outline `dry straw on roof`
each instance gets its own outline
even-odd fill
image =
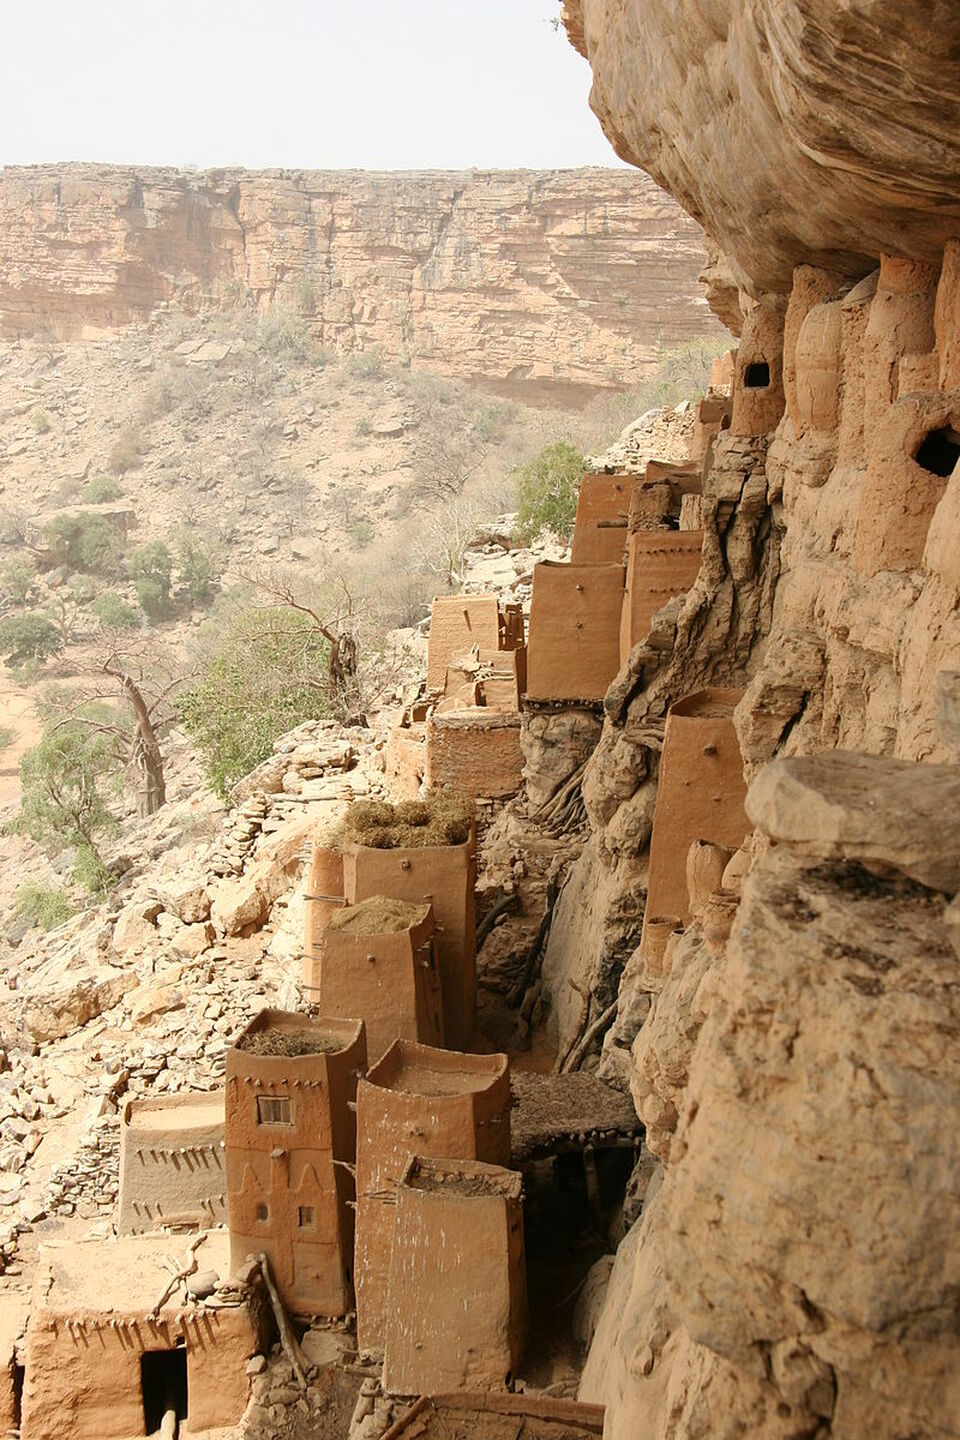
[[[370,935],[403,932],[421,923],[428,913],[429,906],[389,898],[378,894],[353,905],[347,906],[332,917],[329,923],[329,930],[352,934],[363,934]]]
[[[461,844],[468,839],[475,814],[473,803],[465,797],[450,791],[432,790],[421,800],[407,800],[394,805],[384,801],[358,801],[351,805],[328,843],[336,844],[348,841],[378,849],[408,849]]]

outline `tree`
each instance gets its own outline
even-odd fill
[[[331,595],[323,595],[315,601],[305,598],[303,590],[295,587],[291,580],[277,570],[248,572],[238,571],[238,576],[265,596],[260,608],[300,615],[326,644],[326,680],[316,679],[312,682],[325,686],[330,707],[343,722],[356,717],[357,703],[356,682],[359,652],[354,598],[343,576],[337,576]]]
[[[414,459],[418,490],[414,502],[421,509],[434,509],[438,502],[452,502],[459,498],[467,482],[480,471],[488,455],[495,431],[496,410],[481,408],[465,412],[448,387],[439,382],[420,392],[418,408],[418,423],[414,438]]]
[[[320,718],[330,711],[330,644],[310,612],[279,603],[268,607],[247,604],[230,614],[220,614],[204,628],[213,644],[200,680],[183,690],[179,698],[180,721],[199,746],[212,788],[224,799],[234,784],[270,754],[275,739],[305,720]]]
[[[6,654],[4,663],[9,668],[14,668],[27,660],[43,661],[62,650],[63,646],[59,631],[51,621],[36,613],[26,613],[0,620],[0,651]]]
[[[0,572],[0,584],[5,595],[16,604],[25,604],[35,587],[36,581],[36,562],[31,554],[17,554],[8,558],[4,563]]]
[[[177,540],[176,559],[180,583],[192,604],[202,604],[212,597],[219,575],[219,571],[213,551],[195,538],[191,531],[183,531]]]
[[[45,610],[45,615],[56,628],[60,638],[62,646],[66,646],[75,636],[81,617],[87,610],[96,593],[94,583],[90,578],[82,575],[73,577],[69,584],[54,593]]]
[[[151,634],[124,637],[118,630],[105,634],[103,647],[88,667],[86,683],[63,690],[48,691],[41,703],[41,711],[54,729],[76,725],[102,739],[116,775],[126,772],[136,777],[137,812],[142,818],[153,814],[165,803],[166,793],[162,741],[175,719],[177,692],[191,676],[164,643]]]
[[[130,557],[129,567],[142,609],[151,618],[158,618],[169,607],[173,561],[168,547],[161,541],[151,541],[137,548]]]
[[[466,554],[484,520],[490,520],[489,507],[462,496],[452,503],[444,504],[425,512],[421,517],[415,544],[415,548],[422,570],[441,577],[445,587],[455,589],[462,583]]]
[[[576,447],[565,441],[545,445],[532,460],[514,472],[517,481],[518,511],[516,529],[519,538],[529,544],[543,528],[548,528],[565,540],[569,538],[576,515],[577,501],[584,468],[584,457]]]
[[[21,809],[16,828],[26,833],[53,853],[67,846],[90,849],[97,853],[97,840],[118,826],[107,806],[105,792],[110,786],[115,766],[108,738],[78,721],[69,721],[47,727],[38,745],[23,754],[20,764]]]

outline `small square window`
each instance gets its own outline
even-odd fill
[[[266,1204],[262,1203],[258,1203],[255,1212],[255,1219],[259,1222],[266,1222],[268,1219],[268,1208]]]
[[[299,1228],[313,1228],[314,1224],[314,1208],[311,1206],[300,1206],[298,1209],[298,1224]]]
[[[257,1112],[258,1124],[292,1125],[292,1106],[289,1098],[270,1096],[257,1096]]]

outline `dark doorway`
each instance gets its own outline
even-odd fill
[[[960,434],[952,427],[946,426],[930,432],[926,435],[916,451],[915,459],[918,464],[930,473],[942,478],[951,476],[960,456]]]
[[[146,1434],[152,1435],[159,1431],[165,1414],[173,1409],[177,1420],[177,1432],[187,1417],[188,1396],[187,1389],[187,1358],[185,1348],[180,1347],[170,1350],[145,1352],[141,1357],[141,1384]]]
[[[744,376],[744,388],[767,388],[770,384],[770,365],[766,362],[753,362],[747,365]]]
[[[15,1427],[19,1428],[21,1421],[22,1403],[25,1373],[25,1366],[15,1362],[12,1367],[14,1423]]]
[[[573,1335],[573,1316],[576,1303],[590,1267],[613,1248],[606,1232],[620,1205],[635,1160],[632,1148],[599,1151],[591,1155],[589,1168],[580,1148],[523,1164],[525,1201],[524,1226],[530,1324],[522,1372],[532,1385],[548,1385],[558,1363],[564,1360],[571,1371],[578,1373],[583,1363]]]

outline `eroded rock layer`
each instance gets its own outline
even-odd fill
[[[419,173],[182,171],[69,165],[0,171],[0,335],[49,334],[60,338],[121,325],[170,300],[191,311],[277,304],[305,317],[321,346],[335,353],[380,346],[387,357],[510,388],[592,391],[633,382],[663,349],[711,331],[720,333],[695,283],[705,257],[701,230],[646,176],[614,170]]]

